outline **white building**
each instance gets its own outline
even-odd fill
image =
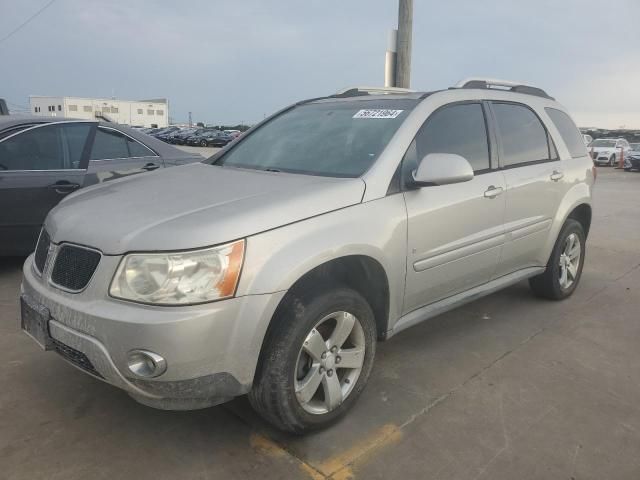
[[[106,119],[116,123],[133,126],[156,127],[162,128],[168,126],[169,108],[168,99],[157,99],[133,101],[110,99],[70,97],[29,96],[30,110],[34,115],[49,116],[58,116],[81,119]]]

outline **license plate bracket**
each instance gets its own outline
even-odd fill
[[[50,312],[46,307],[39,305],[23,296],[20,297],[21,310],[21,329],[34,340],[44,350],[49,350],[53,349],[53,340],[49,332],[49,326]]]

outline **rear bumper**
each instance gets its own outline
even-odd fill
[[[32,304],[46,307],[50,313],[48,325],[50,335],[54,341],[54,350],[75,366],[88,373],[126,391],[141,403],[161,409],[191,409],[211,406],[247,392],[251,387],[263,338],[270,319],[285,292],[264,295],[251,295],[203,305],[176,307],[154,307],[119,301],[95,292],[98,288],[106,290],[105,280],[112,275],[108,257],[104,257],[99,268],[106,268],[107,272],[97,271],[89,288],[81,294],[71,294],[57,289],[41,279],[33,270],[33,254],[27,260],[23,269],[22,295]],[[145,349],[161,355],[167,361],[167,370],[156,378],[137,378],[128,368],[127,353],[136,349]]]

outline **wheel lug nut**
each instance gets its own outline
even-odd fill
[[[344,380],[346,384],[349,384],[350,383],[350,379],[348,378],[347,378]]]
[[[321,355],[321,359],[324,359],[322,360],[326,359],[327,355],[326,351],[325,353],[324,351]]]
[[[319,373],[321,374],[325,372],[325,371],[324,367],[320,367],[319,369]]]
[[[341,358],[340,356],[336,356],[335,361],[336,365],[337,364],[341,362]]]
[[[327,371],[327,376],[331,377],[333,374],[333,370],[331,369]]]
[[[338,349],[337,346],[333,346],[331,349],[331,353],[335,353],[337,350]]]

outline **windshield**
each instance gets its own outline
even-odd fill
[[[591,146],[596,147],[615,147],[616,143],[616,140],[612,140],[598,139],[600,140],[596,140],[591,143]]]
[[[246,168],[339,177],[357,177],[363,174],[375,161],[418,100],[402,99],[391,99],[305,104],[296,107],[274,118],[248,135],[225,154],[216,160],[214,164]]]

